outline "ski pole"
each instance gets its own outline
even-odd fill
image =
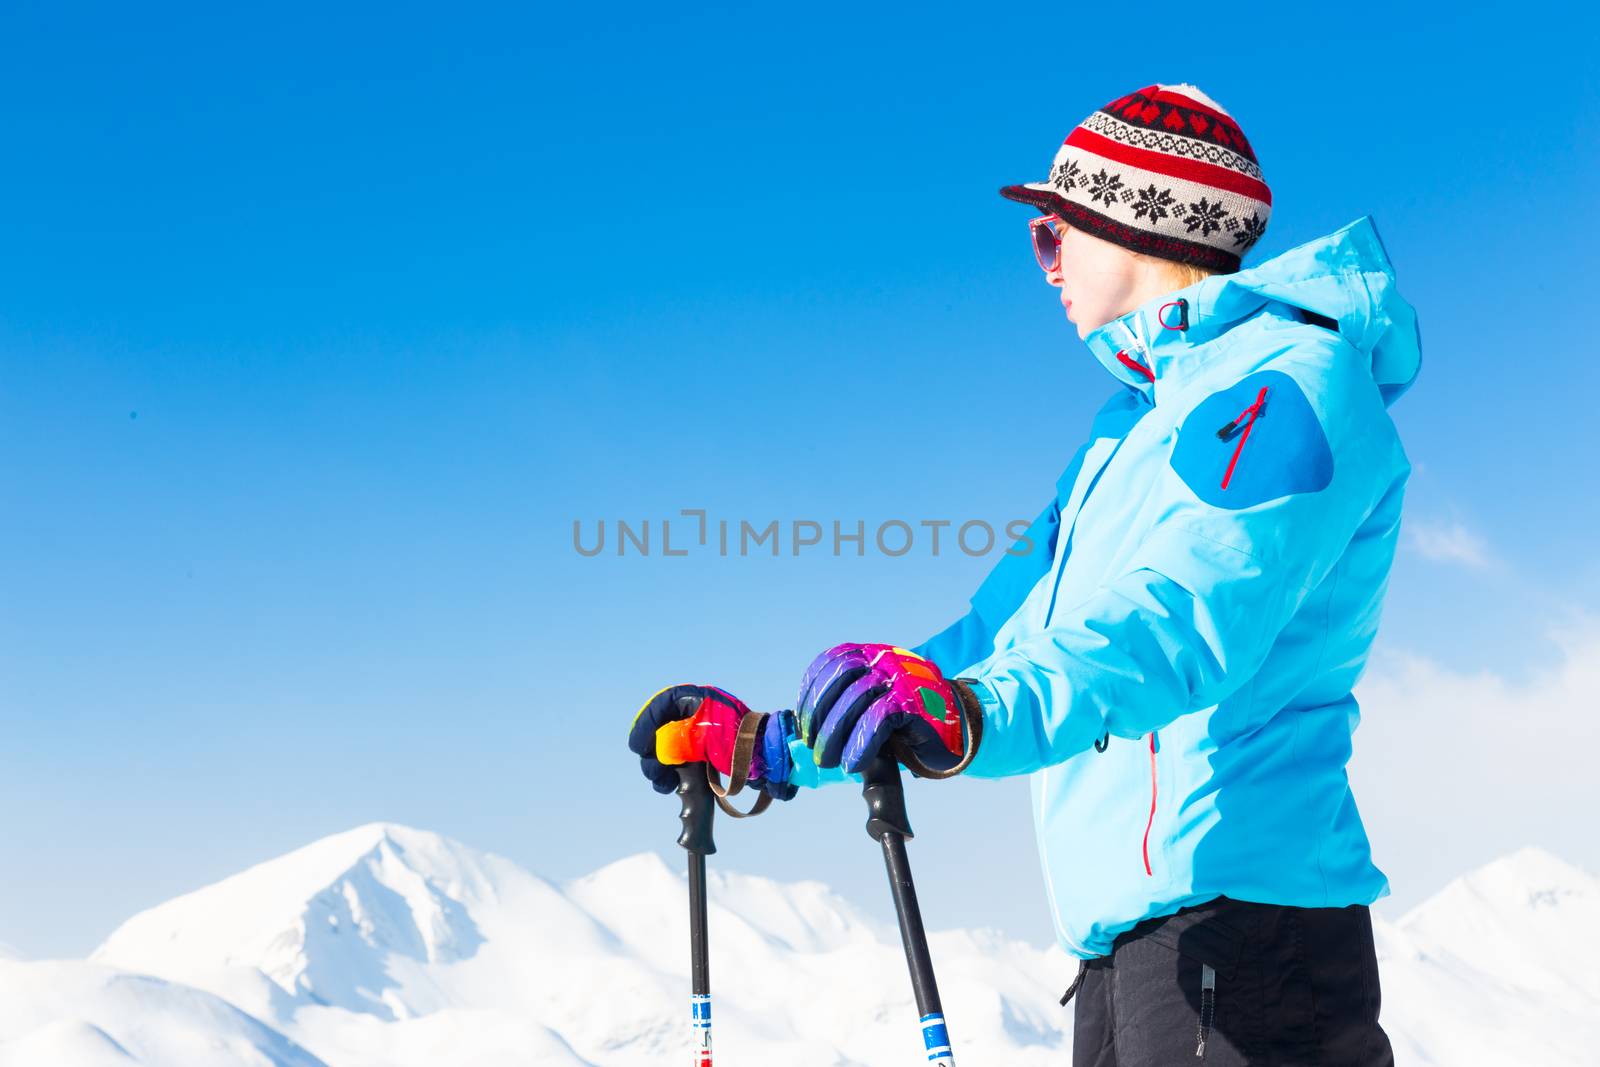
[[[899,762],[894,754],[882,750],[859,768],[869,813],[866,829],[869,835],[881,844],[920,1021],[929,1067],[954,1067],[954,1061],[904,842],[914,837],[908,821]]]
[[[773,797],[763,792],[749,809],[741,812],[729,799],[743,789],[754,746],[767,717],[764,713],[747,715],[739,725],[731,761],[735,768],[725,788],[717,771],[709,763],[697,762],[678,765],[681,831],[677,843],[688,852],[688,879],[690,914],[691,972],[690,1019],[694,1067],[712,1067],[711,1008],[707,919],[706,857],[716,852],[712,829],[716,806],[737,820],[764,813]]]
[[[709,973],[706,884],[706,856],[716,851],[712,832],[714,812],[713,797],[703,763],[691,763],[678,766],[681,831],[677,843],[688,852],[688,880],[690,913],[691,977],[690,1015],[694,1067],[711,1067],[711,1005]]]

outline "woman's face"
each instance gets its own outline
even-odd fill
[[[1061,245],[1060,256],[1055,269],[1047,272],[1049,283],[1060,288],[1060,298],[1069,320],[1074,323],[1081,339],[1094,329],[1138,306],[1139,296],[1148,286],[1148,267],[1137,256],[1119,246],[1088,234],[1063,222],[1057,225]]]

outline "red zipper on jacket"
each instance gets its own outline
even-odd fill
[[[1153,383],[1155,379],[1153,371],[1149,368],[1128,356],[1126,350],[1119,350],[1116,355],[1119,362],[1143,376],[1149,381]]]
[[[1151,790],[1151,806],[1142,846],[1144,866],[1147,875],[1153,875],[1149,855],[1149,840],[1157,805],[1157,776],[1156,759],[1157,745],[1156,734],[1153,730],[1150,735],[1149,749],[1150,754]]]
[[[1225,439],[1248,414],[1249,420],[1245,425],[1221,484],[1221,489],[1227,489],[1241,452],[1264,402],[1269,387],[1262,386],[1255,401],[1237,417],[1218,432],[1218,436]]]

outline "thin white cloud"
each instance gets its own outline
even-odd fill
[[[1580,866],[1600,870],[1600,834],[1594,833],[1593,813],[1600,796],[1593,774],[1594,753],[1600,750],[1600,620],[1585,617],[1549,630],[1546,662],[1516,677],[1488,670],[1454,670],[1425,657],[1380,651],[1355,692],[1363,710],[1350,771],[1359,810],[1372,838],[1376,863],[1389,875],[1394,895],[1389,907],[1409,907],[1463,871],[1524,845],[1537,844]]]
[[[1439,522],[1407,518],[1402,528],[1407,546],[1429,560],[1479,569],[1487,568],[1494,562],[1487,541],[1459,521]]]

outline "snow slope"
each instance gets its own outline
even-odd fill
[[[151,977],[79,961],[27,962],[0,959],[0,1067],[134,1067],[138,1064],[158,1064],[162,1067],[328,1067],[283,1035],[214,995]]]
[[[507,861],[424,831],[376,823],[339,834],[137,915],[112,934],[88,963],[0,962],[0,1067],[124,1067],[131,1062],[299,1067],[510,1067],[612,1067],[679,1062],[686,1056],[687,921],[681,866],[651,854],[628,857],[563,887],[551,884]],[[1600,1033],[1600,880],[1528,848],[1462,878],[1394,924],[1377,923],[1384,987],[1384,1021],[1402,1063],[1456,1067],[1516,1064],[1562,1067],[1593,1064]],[[897,932],[870,919],[818,883],[785,884],[715,869],[709,879],[717,1049],[736,1060],[811,1067],[912,1064],[924,1061]],[[959,1059],[972,1064],[1060,1065],[1070,1044],[1070,1014],[1055,1003],[1076,968],[1065,956],[980,931],[947,931],[930,937]],[[199,1060],[192,1051],[207,1046],[227,1051]]]
[[[1537,848],[1524,848],[1455,881],[1394,924],[1377,929],[1384,1004],[1381,1018],[1394,1043],[1399,1062],[1432,1065],[1575,1065],[1600,1063],[1600,880]]]

